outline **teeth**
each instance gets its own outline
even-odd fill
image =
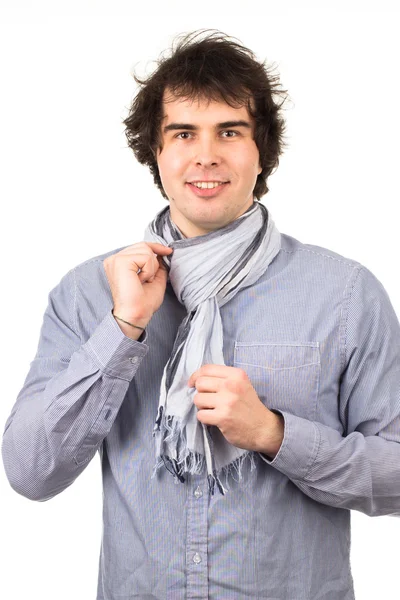
[[[201,189],[205,189],[214,188],[218,186],[224,184],[221,182],[197,182],[192,184]]]

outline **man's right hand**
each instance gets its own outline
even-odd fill
[[[104,267],[110,287],[114,304],[113,313],[126,321],[144,328],[161,305],[164,298],[168,274],[161,257],[172,253],[173,249],[158,243],[140,242],[127,247],[121,251],[107,257],[103,262]],[[122,322],[117,321],[124,333],[131,329],[130,337],[139,338],[133,332],[133,328],[128,325],[124,327]],[[140,269],[140,274],[136,273]]]

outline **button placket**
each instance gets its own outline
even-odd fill
[[[186,598],[208,598],[208,557],[207,553],[208,533],[208,494],[204,491],[207,487],[206,476],[197,474],[188,476],[187,485],[192,487],[187,499],[187,546],[186,550],[187,570],[186,590],[187,594]]]
[[[197,552],[196,552],[193,557],[193,561],[196,565],[197,564],[201,563],[201,559],[202,561],[200,554]]]

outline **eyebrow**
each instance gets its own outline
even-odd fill
[[[248,121],[242,120],[230,120],[232,121],[227,121],[216,124],[215,128],[218,129],[224,128],[239,127],[245,127],[251,129],[251,125]],[[163,128],[163,132],[166,133],[172,130],[183,130],[181,129],[195,131],[199,129],[196,125],[191,124],[187,123],[171,123]]]

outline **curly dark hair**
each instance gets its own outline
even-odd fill
[[[168,200],[161,182],[156,156],[157,147],[162,149],[161,131],[161,121],[163,117],[163,101],[166,88],[176,97],[190,100],[203,99],[207,101],[224,101],[235,109],[246,105],[250,115],[255,119],[254,139],[259,152],[261,171],[257,178],[253,193],[258,200],[268,192],[267,179],[279,163],[279,157],[287,145],[284,139],[286,124],[281,115],[280,110],[288,96],[286,90],[280,89],[279,75],[273,75],[271,67],[257,61],[253,52],[240,44],[229,40],[227,35],[217,30],[206,29],[179,36],[176,50],[173,43],[171,56],[166,58],[162,56],[157,62],[158,67],[149,77],[142,79],[133,73],[134,80],[141,86],[129,109],[129,115],[123,122],[128,143],[139,163],[148,166],[156,184],[164,198]],[[204,39],[195,39],[203,33],[211,31]],[[282,100],[279,104],[275,102],[274,96],[278,96]]]

